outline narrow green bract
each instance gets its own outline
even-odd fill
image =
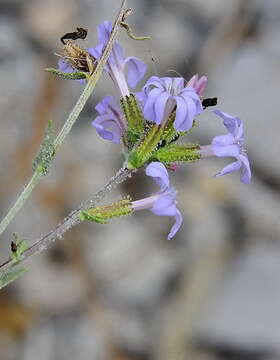
[[[22,275],[28,270],[23,268],[18,270],[13,271],[5,272],[1,274],[0,275],[0,289],[4,288],[6,286],[10,283],[14,281]]]
[[[53,122],[49,121],[47,126],[46,133],[41,146],[38,154],[35,158],[33,162],[32,167],[33,171],[37,171],[41,174],[43,175],[47,175],[55,155],[55,149],[54,142],[55,138],[54,133]]]
[[[126,119],[128,125],[128,129],[127,136],[129,143],[133,146],[139,139],[144,130],[144,124],[145,120],[139,107],[136,100],[135,96],[131,93],[130,96],[125,98],[120,99],[122,109]]]
[[[67,73],[57,70],[59,69],[50,68],[46,68],[45,71],[49,72],[57,76],[61,77],[65,79],[74,80],[86,79],[89,78],[89,74],[82,72],[76,71],[72,73]]]

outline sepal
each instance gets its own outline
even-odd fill
[[[133,212],[132,205],[132,201],[131,199],[128,195],[127,197],[120,200],[109,205],[105,205],[103,206],[92,208],[86,211],[82,211],[79,216],[80,220],[84,221],[85,220],[96,222],[102,224],[106,224],[110,219],[115,217],[119,217],[131,214]]]
[[[126,119],[128,126],[128,130],[127,135],[129,143],[133,146],[139,139],[144,130],[144,124],[145,120],[136,100],[135,96],[133,94],[129,94],[131,95],[125,97],[120,100],[122,109]]]
[[[131,152],[128,157],[127,166],[128,169],[134,169],[142,167],[152,156],[152,155],[158,147],[158,145],[161,141],[163,132],[163,128],[161,125],[149,124],[147,130],[145,131],[141,140]]]
[[[176,162],[191,162],[199,160],[201,156],[198,150],[200,149],[199,145],[193,144],[171,144],[157,150],[153,155],[153,160],[156,160],[161,162],[165,164],[168,164]]]
[[[193,121],[193,124],[191,128],[187,131],[179,131],[181,132],[176,131],[174,127],[174,123],[176,115],[176,111],[173,111],[169,117],[169,118],[166,125],[165,125],[163,134],[162,139],[163,140],[165,140],[165,144],[169,144],[176,141],[181,137],[186,135],[192,132],[196,125],[195,121]]]
[[[180,136],[182,136],[186,133],[184,132],[177,132],[174,127],[174,122],[176,114],[174,110],[171,115],[170,115],[166,125],[165,124],[164,130],[162,136],[162,140],[163,146],[167,145],[170,143],[178,140]],[[162,147],[162,144],[159,146]]]

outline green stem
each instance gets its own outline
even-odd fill
[[[0,266],[0,278],[4,273],[9,271],[16,266],[20,264],[31,256],[36,255],[48,249],[55,240],[63,238],[63,235],[73,227],[79,224],[81,221],[80,215],[81,211],[86,211],[94,207],[111,191],[119,184],[123,182],[137,170],[129,170],[123,166],[98,192],[96,192],[92,198],[84,202],[77,208],[70,213],[61,223],[57,225],[55,229],[47,233],[40,238],[32,245],[21,254],[19,261],[16,263],[13,262],[11,257],[4,262]]]
[[[21,208],[32,192],[35,187],[39,182],[42,176],[38,171],[35,171],[29,182],[25,187],[20,195],[12,207],[7,214],[3,219],[0,224],[0,235],[4,232],[6,228]]]
[[[60,132],[54,141],[54,145],[56,152],[60,147],[73,126],[93,91],[103,71],[105,65],[111,52],[114,42],[117,36],[118,32],[125,10],[126,0],[123,0],[119,13],[113,27],[109,40],[93,73],[90,77],[83,91]],[[25,187],[22,193],[20,194],[15,203],[0,223],[0,235],[2,234],[24,204],[42,177],[42,175],[37,171],[35,171],[29,182]]]

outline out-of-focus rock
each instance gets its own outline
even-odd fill
[[[87,250],[88,262],[104,293],[108,302],[118,304],[125,304],[130,307],[140,308],[146,311],[153,309],[160,301],[164,301],[163,296],[168,294],[168,288],[178,273],[180,265],[180,261],[174,256],[161,248],[160,244],[154,241],[153,229],[148,229],[141,225],[133,219],[129,219],[120,233],[116,228],[114,224],[103,230],[102,235],[95,238],[95,232],[92,233],[92,239],[88,238],[87,245]]]
[[[87,360],[91,358],[103,360],[106,359],[106,349],[103,337],[90,321],[77,313],[69,314],[62,312],[59,317],[54,317],[47,321],[42,321],[35,326],[28,332],[23,343],[21,354],[21,359],[26,360],[39,358],[43,360],[49,360],[58,359],[62,360],[71,359],[76,359]]]
[[[85,295],[86,289],[85,284],[75,271],[60,266],[56,266],[50,262],[38,257],[33,262],[29,272],[22,277],[18,284],[22,302],[32,307],[40,306],[40,309],[46,309],[50,311],[60,311],[75,307],[80,303]],[[38,267],[40,271],[36,270]]]
[[[228,272],[222,275],[220,280],[213,291],[213,295],[208,302],[201,314],[201,318],[197,330],[197,339],[203,342],[206,346],[210,346],[219,351],[219,349],[227,349],[234,352],[248,352],[256,355],[261,354],[280,354],[279,322],[280,282],[279,280],[280,268],[279,258],[280,254],[280,249],[278,245],[270,245],[269,243],[265,245],[253,247],[234,261],[228,268]]]
[[[55,333],[56,341],[56,350],[57,358],[61,360],[76,359],[87,360],[91,358],[103,360],[107,359],[109,350],[106,345],[106,338],[94,320],[78,314],[65,314],[56,319]]]
[[[43,320],[41,324],[36,326],[28,331],[25,337],[22,348],[21,353],[21,359],[24,360],[39,358],[42,360],[50,360],[54,359],[55,353],[55,330],[52,322],[43,322]]]
[[[116,344],[122,349],[127,352],[136,356],[141,356],[145,357],[150,353],[153,341],[152,340],[153,330],[151,325],[152,319],[147,317],[143,316],[143,313],[134,311],[124,305],[125,306],[119,306],[113,309],[108,309],[109,315],[110,315],[112,336]]]

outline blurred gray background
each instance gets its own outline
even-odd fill
[[[133,13],[128,19],[136,34],[152,34],[152,42],[137,42],[129,39],[123,31],[120,37],[126,56],[138,56],[149,65],[149,75],[156,73],[162,76],[176,75],[169,70],[175,70],[188,80],[194,73],[207,74],[209,80],[206,97],[218,96],[220,109],[239,116],[244,120],[247,147],[253,170],[252,185],[240,184],[238,173],[217,179],[212,176],[231,159],[215,159],[192,164],[171,175],[178,192],[179,207],[184,215],[184,225],[173,241],[167,241],[166,236],[174,219],[153,216],[149,211],[113,221],[109,225],[85,224],[76,227],[48,251],[28,261],[29,272],[0,293],[0,360],[141,360],[280,359],[280,250],[279,245],[280,223],[279,91],[280,69],[280,0],[128,0]],[[89,36],[82,44],[89,48],[97,43],[96,26],[106,19],[113,20],[121,2],[116,0],[0,0],[0,108],[1,112],[0,155],[0,215],[4,216],[31,174],[31,162],[37,151],[48,119],[53,119],[59,130],[83,88],[75,82],[55,78],[42,70],[46,67],[56,67],[57,53],[61,51],[60,37],[80,25],[89,28]],[[13,232],[18,232],[31,243],[42,234],[50,230],[72,209],[102,186],[121,165],[118,147],[99,138],[90,123],[96,117],[94,106],[106,93],[118,95],[109,79],[104,76],[57,157],[50,174],[40,185],[1,239],[1,262],[8,256]],[[204,113],[191,140],[207,145],[215,135],[224,133],[223,125],[209,110]],[[137,199],[148,195],[157,188],[140,172],[111,195],[111,200],[129,192]]]

